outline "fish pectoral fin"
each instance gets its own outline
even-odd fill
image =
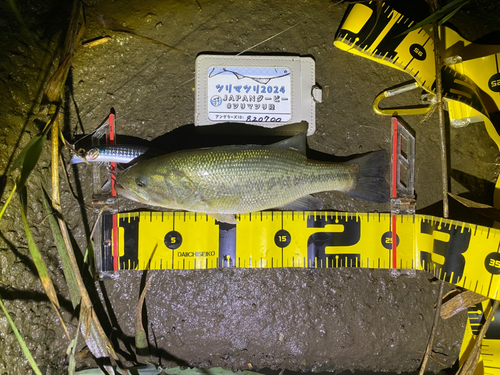
[[[189,195],[193,193],[197,190],[192,180],[185,176],[184,176],[179,179],[179,182],[182,187]]]
[[[235,215],[233,214],[210,213],[209,213],[208,214],[209,216],[220,222],[224,223],[233,224],[237,224],[239,223],[236,219]]]
[[[287,210],[302,211],[309,211],[320,210],[322,207],[322,202],[317,198],[311,195],[307,195],[296,200],[281,206],[276,208]]]
[[[200,200],[200,195],[198,190],[197,192],[197,188],[193,181],[186,176],[180,171],[174,171],[173,173],[176,177],[174,182],[170,183],[171,188],[174,192],[176,197],[179,204],[184,205],[190,204],[196,201]]]

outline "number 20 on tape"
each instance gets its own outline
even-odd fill
[[[154,212],[126,213],[117,215],[118,230],[113,231],[110,215],[104,217],[102,223],[101,272],[114,272],[124,269],[199,269],[229,267],[254,268],[304,267],[332,268],[337,267],[389,268],[424,270],[432,272],[441,279],[491,298],[497,297],[500,284],[500,230],[423,215],[397,215],[396,249],[392,245],[391,214],[372,213],[301,212],[269,211],[247,214],[238,216],[239,225],[220,223],[205,215],[187,212]]]

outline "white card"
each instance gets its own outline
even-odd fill
[[[315,87],[314,68],[314,59],[291,56],[241,56],[219,55],[202,55],[197,58],[196,65],[196,106],[195,125],[208,125],[225,122],[233,122],[244,123],[272,128],[303,121],[308,121],[308,135],[313,134],[315,129],[315,101],[311,94]]]

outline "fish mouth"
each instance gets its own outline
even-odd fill
[[[122,192],[126,190],[126,189],[115,180],[115,189],[117,192],[118,193],[124,193]]]
[[[133,193],[123,186],[121,185],[117,182],[115,182],[115,189],[118,195],[127,199],[145,204],[150,204],[147,200]]]
[[[117,182],[115,180],[115,189],[118,195],[122,196],[128,199],[132,199],[130,197],[131,193],[121,185]]]

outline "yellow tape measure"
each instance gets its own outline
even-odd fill
[[[102,218],[101,252],[98,267],[102,275],[128,269],[183,269],[188,270],[224,267],[263,268],[297,267],[306,268],[324,268],[347,267],[426,270],[443,280],[494,299],[498,298],[500,286],[500,230],[422,215],[396,215],[395,249],[392,243],[393,218],[392,214],[317,212],[297,212],[270,211],[238,215],[239,225],[219,223],[206,215],[188,212],[143,212],[106,215]],[[351,4],[337,34],[335,43],[337,47],[409,73],[423,89],[433,93],[435,77],[433,41],[424,28],[405,35],[400,35],[413,24],[412,20],[384,3],[380,16],[376,14],[377,1],[366,4]],[[443,57],[461,56],[453,59],[453,63],[442,68],[443,84],[452,122],[456,125],[465,122],[484,121],[489,135],[500,146],[500,139],[488,116],[488,112],[496,112],[500,106],[500,76],[498,64],[499,54],[484,54],[452,30],[445,28],[444,45],[449,54]],[[482,349],[483,373],[500,373],[500,336],[500,314],[490,327]],[[482,322],[489,305],[481,304],[469,310],[470,322]],[[462,361],[472,339],[479,326],[468,325],[468,336],[462,347]],[[456,45],[464,46],[464,50],[456,49]]]
[[[498,309],[482,342],[481,349],[481,356],[474,375],[488,374],[498,374],[500,371],[500,311]],[[460,366],[467,359],[476,339],[475,335],[478,335],[490,312],[492,305],[490,299],[471,307],[468,311],[469,324],[467,324],[459,359]]]
[[[104,247],[102,263],[104,272],[128,269],[202,269],[224,267],[262,268],[298,267],[333,268],[337,267],[392,268],[393,250],[392,246],[391,215],[380,213],[360,213],[269,211],[238,215],[239,225],[222,224],[204,214],[185,212],[156,212],[122,213],[116,215],[117,230],[113,232],[113,215],[108,215],[103,218]],[[397,215],[397,243],[395,256],[397,268],[404,269],[426,270],[432,272],[441,279],[491,298],[498,298],[500,286],[500,230],[423,215]]]
[[[334,44],[340,49],[356,54],[409,73],[415,80],[417,85],[431,93],[435,91],[435,68],[434,45],[427,26],[403,35],[414,23],[412,19],[403,15],[387,4],[383,4],[380,14],[377,14],[377,2],[373,1],[366,4],[350,4],[337,34]],[[476,45],[464,39],[454,31],[445,27],[440,27],[440,34],[443,50],[442,56],[447,65],[441,68],[444,98],[447,102],[451,124],[455,126],[462,126],[474,122],[484,121],[487,132],[500,149],[500,138],[489,117],[489,113],[498,112],[500,108],[500,72],[499,68],[500,46]],[[468,275],[461,275],[455,284],[477,292],[491,298],[497,299],[497,292],[491,293],[492,288],[498,288],[497,276],[499,272],[500,260],[499,249],[495,249],[490,236],[498,236],[490,230],[484,236],[484,228],[475,227],[474,232],[461,232],[461,240],[453,244],[453,255],[457,268],[463,263],[464,271],[476,273],[481,290],[464,280]],[[486,335],[482,345],[480,364],[474,374],[500,374],[500,314],[498,311]],[[460,358],[461,365],[466,359],[484,318],[484,312],[489,301],[475,306],[469,312],[469,322],[462,346]],[[438,267],[441,271],[448,261],[448,255],[439,260],[434,243],[430,260],[438,262]],[[490,246],[486,254],[475,247],[478,229],[481,233],[479,243]],[[497,180],[494,198],[495,207],[500,207],[500,180]],[[469,248],[463,252],[463,259],[455,258],[464,246],[464,238],[470,235]],[[380,114],[393,116],[393,111],[382,111],[377,107],[382,95],[375,99],[374,108]],[[491,273],[491,282],[488,286],[488,292],[484,293],[487,282],[480,274]],[[438,243],[444,239],[440,233],[435,239]],[[477,251],[479,258],[467,256]],[[420,109],[420,114],[429,108]],[[399,88],[391,91],[403,91]],[[418,249],[414,256],[418,258]],[[448,241],[453,241],[451,234]],[[478,263],[480,257],[483,265]],[[473,259],[473,264],[469,263]]]
[[[415,22],[400,13],[387,4],[383,4],[382,13],[377,19],[377,2],[373,1],[367,4],[356,3],[349,6],[344,20],[337,33],[334,45],[340,49],[362,56],[409,73],[422,88],[430,92],[435,92],[435,74],[434,43],[427,31],[431,25],[403,35]],[[460,109],[462,117],[452,117],[452,121],[474,117],[471,111],[474,110],[479,117],[474,121],[483,121],[483,117],[498,110],[500,103],[498,80],[500,76],[497,62],[499,55],[491,55],[465,61],[466,56],[471,56],[470,50],[473,45],[451,29],[443,27],[441,32],[445,50],[452,46],[463,45],[465,50],[449,49],[455,56],[449,56],[454,64],[444,65],[441,72],[445,99],[456,101],[449,110]],[[487,54],[491,53],[492,45],[482,49]],[[476,56],[483,47],[475,45]],[[485,97],[491,97],[490,101]],[[484,103],[488,104],[488,109]]]
[[[350,5],[336,35],[334,45],[340,49],[372,60],[408,73],[413,77],[420,87],[431,93],[435,92],[435,72],[434,43],[428,31],[431,25],[419,29],[403,35],[414,23],[412,19],[400,13],[388,4],[383,4],[381,13],[377,18],[377,1],[366,3],[358,3]],[[500,138],[488,114],[500,111],[500,46],[490,45],[477,45],[466,40],[453,30],[442,26],[440,32],[444,51],[441,56],[450,63],[442,67],[443,94],[448,106],[451,124],[458,126],[465,125],[469,123],[483,121],[489,135],[500,149]],[[494,198],[496,207],[500,208],[500,180],[497,180]],[[386,114],[392,116],[393,112]]]

